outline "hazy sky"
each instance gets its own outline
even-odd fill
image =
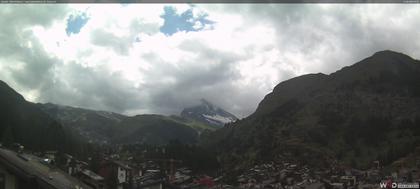
[[[0,79],[6,82],[23,95],[27,100],[35,102],[49,102],[80,107],[113,111],[130,115],[144,113],[177,114],[185,107],[198,103],[197,99],[204,98],[242,118],[253,112],[260,101],[276,84],[292,77],[308,73],[330,73],[360,60],[378,51],[388,49],[405,53],[415,58],[420,59],[420,5],[347,4],[295,4],[291,5],[279,4],[268,5],[262,4],[195,5],[131,4],[84,4],[56,5],[0,5]]]

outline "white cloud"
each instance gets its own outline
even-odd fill
[[[178,32],[169,36],[163,34],[158,31],[165,21],[161,18],[166,5],[158,4],[131,4],[127,5],[105,4],[70,4],[59,16],[50,15],[52,23],[48,25],[31,21],[19,28],[29,28],[33,33],[34,40],[16,36],[17,42],[24,49],[40,48],[39,53],[45,52],[47,60],[58,61],[54,64],[47,64],[49,77],[53,78],[55,86],[48,88],[49,83],[35,87],[28,87],[19,80],[16,74],[19,69],[26,70],[31,63],[18,57],[23,54],[18,54],[14,57],[0,58],[0,68],[4,79],[33,101],[49,101],[129,113],[155,113],[176,114],[184,107],[192,104],[195,99],[206,98],[241,117],[248,115],[254,111],[259,101],[279,82],[301,74],[322,72],[330,73],[344,66],[351,64],[380,50],[389,49],[404,52],[419,59],[420,42],[416,40],[420,34],[417,29],[420,25],[417,19],[420,15],[419,5],[331,5],[321,4],[301,5],[227,4],[229,5],[203,4],[193,5],[175,4],[177,15],[192,8],[194,19],[208,13],[206,18],[215,22],[212,26],[204,25],[205,29],[197,32]],[[67,16],[76,12],[86,12],[90,19],[78,34],[67,36],[65,30]],[[73,95],[74,100],[60,101],[59,97],[67,93]],[[18,63],[12,66],[4,63],[5,61]],[[203,28],[202,23],[198,22],[194,27]]]

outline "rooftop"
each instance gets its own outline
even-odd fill
[[[82,173],[97,181],[101,181],[105,179],[104,178],[89,170],[85,169],[81,171],[83,172]]]

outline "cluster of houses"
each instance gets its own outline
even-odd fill
[[[16,149],[7,149],[0,146],[0,188],[17,189],[23,188],[48,189],[62,188],[75,189],[202,189],[227,189],[231,188],[248,189],[263,189],[267,188],[280,189],[297,189],[301,188],[314,189],[328,188],[337,189],[363,189],[380,188],[380,183],[394,182],[403,183],[420,183],[420,156],[416,156],[414,167],[413,162],[401,161],[394,162],[392,171],[385,171],[378,160],[373,162],[372,168],[364,171],[342,166],[333,163],[329,169],[313,169],[290,159],[258,164],[242,172],[236,179],[237,185],[231,186],[224,183],[225,173],[221,173],[216,179],[202,173],[195,173],[184,165],[182,161],[171,159],[145,159],[136,162],[132,156],[123,158],[117,153],[103,155],[96,171],[89,170],[89,163],[80,160],[68,154],[64,154],[64,161],[63,165],[57,165],[57,151],[48,151],[41,154],[25,153],[23,146],[18,145]]]
[[[398,183],[420,183],[420,159],[418,158],[415,166],[411,165],[398,164],[398,162],[394,163],[397,168],[389,174],[384,174],[384,168],[380,166],[380,161],[374,161],[372,168],[363,171],[348,167],[338,166],[333,166],[329,169],[317,170],[312,170],[307,166],[285,161],[274,163],[273,162],[257,165],[245,171],[237,177],[238,188],[243,189],[264,189],[268,188],[279,189],[320,189],[324,188],[339,189],[369,189],[380,188],[380,183],[385,183],[390,181]]]
[[[206,175],[196,175],[189,168],[182,166],[182,161],[171,159],[144,159],[144,161],[134,161],[133,156],[122,157],[116,152],[108,154],[103,154],[99,165],[99,169],[95,172],[88,169],[88,163],[78,160],[70,155],[66,154],[66,163],[64,167],[67,173],[82,181],[88,185],[95,189],[160,189],[167,188],[171,189],[182,188],[198,188],[210,188],[214,186],[213,178]]]
[[[67,171],[67,173],[81,180],[93,188],[98,189],[105,189],[109,188],[122,189],[133,189],[140,188],[140,181],[138,178],[142,177],[147,171],[143,169],[143,167],[136,166],[128,161],[124,161],[114,158],[119,156],[104,157],[99,164],[99,169],[95,172],[88,169],[88,163],[78,160],[70,155],[65,155],[67,160],[66,161],[66,165],[64,166]],[[159,183],[154,183],[155,185],[159,185]],[[155,178],[150,178],[152,181]]]
[[[297,163],[283,162],[277,163],[271,162],[263,164],[256,165],[242,174],[237,177],[237,181],[239,184],[239,188],[244,189],[249,189],[253,188],[257,189],[262,188],[302,188],[319,188],[323,186],[323,183],[318,179],[314,178],[310,172],[310,169],[306,166],[301,166]]]
[[[23,145],[16,149],[7,149],[0,146],[0,188],[15,189],[29,188],[40,189],[126,189],[160,189],[167,188],[171,189],[182,188],[210,188],[214,186],[213,179],[206,175],[195,175],[189,168],[181,166],[182,162],[178,160],[170,159],[155,159],[144,161],[140,163],[133,162],[133,158],[120,158],[119,154],[104,155],[97,170],[93,171],[89,169],[89,163],[79,160],[71,155],[67,154],[59,157],[57,151],[49,151],[41,153],[31,153],[23,151]],[[59,158],[63,158],[64,162],[59,165]]]

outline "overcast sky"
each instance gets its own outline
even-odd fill
[[[367,4],[357,5],[295,4],[291,5],[277,4],[272,5],[258,4],[199,5],[127,4],[83,4],[57,5],[0,5],[0,78],[32,102],[49,102],[80,107],[112,111],[131,115],[144,113],[177,114],[185,107],[196,104],[200,98],[204,98],[240,117],[250,115],[262,99],[280,82],[302,74],[323,72],[327,74],[354,63],[378,51],[388,49],[408,54],[416,59],[420,59],[420,6],[416,4],[404,5]]]

